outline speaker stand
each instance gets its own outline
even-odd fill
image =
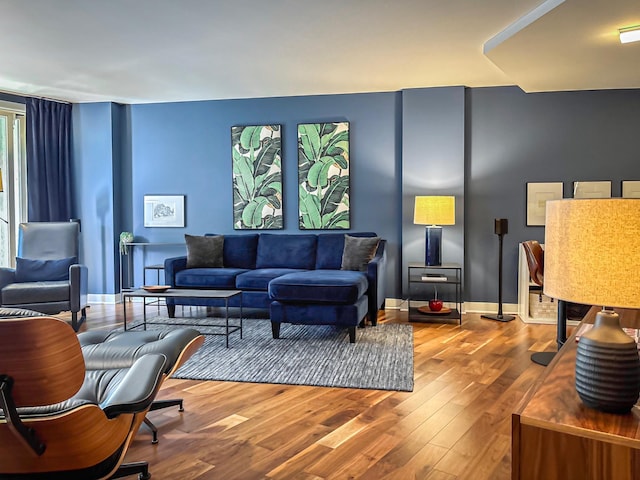
[[[562,300],[558,300],[557,313],[557,333],[556,338],[558,351],[563,346],[567,339],[567,302]],[[544,366],[548,366],[551,362],[557,353],[558,352],[536,352],[531,355],[532,362]]]
[[[502,276],[503,264],[502,260],[503,256],[503,234],[501,231],[498,235],[499,239],[499,255],[498,278],[498,311],[497,315],[481,315],[481,318],[484,318],[502,322],[508,322],[514,320],[516,316],[510,315],[503,315],[502,292]]]

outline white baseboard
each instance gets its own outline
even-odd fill
[[[496,313],[498,310],[498,303],[474,302],[463,302],[462,307],[463,313]],[[394,310],[407,311],[407,299],[386,298],[385,301],[385,309]],[[503,312],[506,314],[517,314],[518,310],[518,304],[503,304]],[[427,304],[427,302],[417,302],[416,300],[415,305]],[[454,305],[446,302],[446,306],[451,307]],[[414,303],[412,300],[412,307]]]
[[[114,304],[121,303],[121,294],[88,294],[87,298],[88,304]]]
[[[488,313],[498,313],[498,303],[478,302],[465,302],[465,313],[477,313],[481,314]],[[503,314],[517,315],[518,311],[518,304],[503,304]]]

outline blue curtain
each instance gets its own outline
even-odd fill
[[[28,199],[28,221],[68,221],[72,215],[71,180],[70,176],[71,158],[71,104],[62,103],[27,97],[26,106],[27,181]]]

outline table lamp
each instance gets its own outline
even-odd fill
[[[589,407],[612,413],[624,413],[629,411],[637,401],[640,390],[640,362],[636,342],[621,329],[618,315],[611,307],[640,309],[640,199],[578,199],[547,201],[546,209],[544,293],[550,297],[572,302],[605,307],[596,316],[594,327],[579,338],[576,359],[576,389],[583,403]]]
[[[455,225],[455,196],[415,196],[414,220],[414,224],[423,225],[427,225],[426,230],[425,253],[425,266],[441,266],[442,225]]]

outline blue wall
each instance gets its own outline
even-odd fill
[[[456,197],[456,225],[443,227],[442,246],[442,262],[464,265],[464,157],[465,91],[464,87],[448,87],[443,88],[403,90],[402,123],[403,127],[402,148],[403,183],[402,188],[403,211],[402,216],[402,271],[406,273],[409,261],[423,263],[425,259],[425,226],[413,224],[415,197],[425,195],[443,195]],[[404,298],[408,295],[407,274],[402,275]]]
[[[117,213],[114,204],[114,193],[117,189],[117,185],[121,180],[113,175],[119,161],[118,152],[114,150],[114,132],[117,136],[118,129],[114,129],[114,114],[119,108],[111,103],[75,104],[72,111],[73,131],[73,161],[74,217],[80,218],[82,223],[80,256],[83,263],[89,267],[89,294],[112,294],[116,292],[116,284],[115,280],[118,275],[116,250],[114,240],[118,233],[115,228]]]
[[[350,121],[351,231],[375,231],[388,241],[390,263],[388,276],[389,296],[395,295],[400,243],[397,218],[400,210],[399,149],[398,125],[401,93],[387,93],[152,104],[116,107],[124,111],[101,118],[93,110],[103,111],[102,106],[80,105],[75,107],[76,161],[89,173],[82,176],[86,183],[75,188],[85,188],[78,197],[93,205],[102,180],[108,182],[115,171],[113,191],[122,204],[114,207],[121,212],[110,225],[118,230],[109,233],[115,245],[120,229],[134,232],[137,241],[164,242],[182,242],[184,233],[197,235],[209,232],[232,233],[231,127],[237,125],[282,124],[285,232],[298,232],[297,123]],[[145,228],[143,220],[143,196],[152,194],[185,194],[186,228]],[[164,249],[136,258],[135,284],[142,283],[141,264],[159,263],[168,256],[181,253],[184,249]],[[112,293],[117,288],[114,282],[106,287],[100,282],[92,285],[91,293]],[[86,138],[84,125],[92,120],[100,140]],[[83,206],[83,233],[91,207]],[[122,139],[116,141],[108,135],[108,124]],[[105,272],[96,263],[91,270],[99,277]],[[83,240],[94,242],[93,236]]]
[[[74,105],[74,148],[76,213],[82,220],[84,260],[90,267],[90,292],[96,294],[117,292],[117,237],[121,230],[132,230],[139,241],[182,242],[183,234],[232,233],[231,147],[230,130],[233,125],[282,124],[285,232],[297,232],[297,123],[349,120],[351,131],[351,177],[352,231],[374,230],[389,241],[389,263],[387,297],[403,296],[404,263],[423,260],[424,228],[412,224],[413,196],[438,193],[456,195],[457,225],[444,228],[444,260],[465,264],[465,301],[494,303],[497,299],[497,238],[493,231],[493,218],[508,218],[509,228],[504,247],[504,303],[517,303],[517,245],[527,239],[543,240],[543,227],[526,227],[526,182],[564,181],[565,198],[571,196],[572,181],[612,180],[614,197],[620,195],[620,180],[640,180],[640,118],[640,90],[524,94],[518,87],[478,88],[448,87],[381,93],[134,105],[92,104]],[[143,228],[142,206],[144,194],[186,194],[186,228]],[[166,257],[185,252],[183,247],[150,252],[145,259],[137,255],[136,284],[142,283],[142,264],[159,263]]]
[[[466,279],[465,300],[477,302],[497,302],[498,239],[494,232],[494,218],[508,218],[510,231],[504,238],[504,265],[503,294],[505,303],[517,303],[518,243],[532,239],[544,242],[544,226],[526,227],[526,183],[531,182],[564,182],[564,198],[571,198],[573,181],[612,180],[612,197],[621,196],[621,180],[640,180],[640,90],[614,90],[526,94],[516,87],[467,89],[466,176]]]

